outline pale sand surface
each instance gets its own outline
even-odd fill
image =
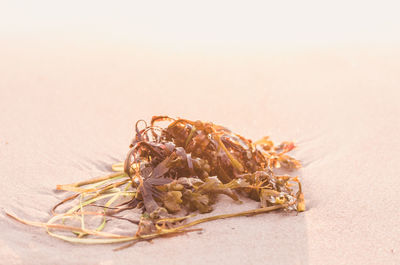
[[[249,49],[227,50],[154,50],[150,47],[93,45],[69,45],[51,46],[12,41],[1,45],[0,54],[0,205],[0,264],[295,264],[400,264],[399,186],[400,128],[400,50],[382,47],[338,47],[292,51],[254,51]],[[7,218],[2,210],[7,209],[26,219],[47,221],[51,207],[66,194],[53,192],[56,184],[69,183],[105,174],[110,171],[110,164],[124,159],[133,133],[133,123],[138,119],[147,119],[159,114],[214,121],[253,139],[269,134],[275,140],[295,140],[299,146],[295,154],[305,165],[299,173],[302,177],[308,210],[300,215],[277,213],[217,221],[200,225],[204,230],[202,234],[194,233],[172,238],[155,240],[153,244],[142,242],[126,250],[113,253],[111,245],[73,245],[48,236],[42,229],[25,226]],[[222,198],[214,213],[232,211],[230,201]],[[253,208],[257,203],[247,202],[241,206],[235,205],[234,210]]]

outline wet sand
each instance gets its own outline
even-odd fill
[[[400,264],[399,196],[400,116],[399,98],[400,76],[400,50],[388,47],[335,47],[290,50],[246,49],[168,49],[130,45],[101,45],[29,43],[9,40],[0,47],[0,79],[0,198],[2,210],[7,209],[26,219],[44,221],[49,218],[51,207],[66,195],[54,192],[55,186],[106,174],[111,164],[124,159],[133,133],[133,124],[138,119],[150,119],[152,115],[162,114],[213,121],[255,140],[267,134],[275,140],[295,140],[299,146],[295,154],[305,165],[298,173],[302,178],[308,210],[300,214],[275,213],[217,221],[200,225],[205,231],[171,238],[154,240],[154,244],[141,242],[126,250],[113,253],[111,245],[75,245],[50,237],[41,229],[22,225],[0,214],[0,260],[8,264],[143,264]],[[229,200],[221,198],[213,214],[255,207],[256,203],[248,202],[232,207]]]

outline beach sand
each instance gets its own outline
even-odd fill
[[[289,50],[247,49],[156,49],[140,46],[66,42],[59,45],[11,40],[2,43],[0,51],[0,185],[1,212],[0,217],[0,264],[9,264],[283,264],[400,264],[400,215],[399,206],[400,109],[398,101],[400,97],[400,49],[383,46],[368,47],[348,46]],[[297,174],[301,176],[308,211],[298,214],[277,212],[250,217],[241,217],[202,224],[203,232],[139,243],[122,251],[114,252],[111,245],[75,245],[48,236],[43,229],[23,225],[5,216],[5,209],[27,220],[48,221],[51,207],[67,194],[54,191],[56,186],[107,174],[111,164],[124,160],[133,132],[134,121],[159,114],[212,121],[252,139],[268,135],[275,141],[293,140],[299,145],[294,154],[305,165]],[[232,204],[228,199],[222,197],[213,214],[257,207],[257,203],[248,201],[241,205]]]

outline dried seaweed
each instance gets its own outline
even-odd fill
[[[253,215],[280,209],[300,212],[305,210],[305,203],[300,182],[297,177],[276,174],[275,169],[295,170],[302,166],[299,161],[287,154],[295,148],[294,142],[284,142],[276,146],[267,136],[254,143],[222,126],[207,122],[171,118],[167,116],[153,116],[149,126],[143,119],[137,122],[135,128],[136,133],[124,163],[119,163],[112,166],[114,173],[107,176],[66,185],[58,185],[57,189],[75,193],[53,207],[53,217],[46,223],[25,221],[7,212],[11,217],[23,223],[46,228],[50,235],[70,242],[93,244],[101,243],[136,242],[171,235],[175,235],[200,230],[191,228],[203,222],[245,215]],[[239,201],[242,195],[260,202],[260,208],[242,212],[202,218],[189,222],[197,213],[210,213],[220,194],[228,196],[234,201]],[[136,226],[126,236],[102,231],[116,219],[125,220]],[[137,220],[128,219],[119,215],[122,211],[140,209],[141,213]],[[90,216],[102,217],[97,227],[90,227]],[[71,202],[76,204],[58,214],[59,207]],[[71,231],[72,235],[58,233],[61,231]],[[139,128],[140,123],[144,123],[144,128]]]

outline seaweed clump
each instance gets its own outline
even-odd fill
[[[135,242],[163,236],[184,233],[196,230],[193,226],[203,222],[244,215],[248,216],[280,209],[300,212],[305,210],[305,204],[300,182],[297,177],[275,174],[276,168],[294,170],[301,167],[300,162],[287,154],[296,147],[293,142],[286,142],[276,145],[267,137],[254,142],[239,135],[222,126],[207,122],[171,118],[167,116],[154,116],[149,125],[143,119],[137,122],[135,128],[136,134],[132,141],[125,162],[113,165],[114,173],[107,176],[67,185],[58,185],[56,189],[74,192],[53,208],[53,217],[46,223],[30,222],[8,214],[12,217],[26,224],[45,227],[51,235],[70,242],[89,243],[102,243]],[[211,216],[190,221],[194,217],[194,213],[207,213],[211,212],[219,194],[226,195],[238,202],[241,195],[260,202],[260,208],[237,213]],[[134,234],[124,235],[103,231],[109,222],[116,219],[128,221],[138,226]],[[137,220],[122,217],[120,213],[133,209],[142,209]],[[94,215],[102,219],[97,227],[89,228],[88,223]],[[60,213],[55,212],[62,205],[76,202],[73,206]],[[60,230],[71,231],[77,236],[55,233]]]

